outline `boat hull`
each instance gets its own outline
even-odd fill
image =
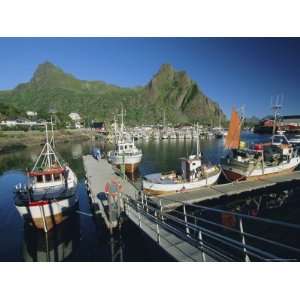
[[[60,224],[67,218],[69,214],[76,206],[78,202],[78,199],[75,195],[72,197],[59,200],[43,200],[27,202],[21,201],[16,201],[16,207],[19,213],[24,219],[26,221],[28,221],[34,224],[36,228],[45,230],[49,231],[56,225]]]
[[[115,156],[110,158],[109,160],[111,163],[119,168],[121,168],[122,165],[125,164],[125,171],[129,173],[133,173],[137,170],[138,166],[141,161],[142,157],[142,154],[137,154],[139,155],[124,156],[126,157],[120,156]]]
[[[139,164],[140,163],[136,163],[132,164],[125,164],[125,172],[128,173],[135,173],[138,168]],[[116,165],[120,170],[121,168],[121,166],[123,166],[119,164],[117,165]]]
[[[232,166],[228,165],[222,165],[223,172],[227,180],[232,181],[256,180],[258,179],[267,178],[274,176],[288,174],[294,171],[294,170],[300,163],[300,159],[299,157],[295,157],[288,163],[277,166],[265,167],[264,171],[262,168],[256,169],[254,171],[242,170]]]
[[[77,184],[71,188],[66,188],[65,185],[58,186],[53,188],[51,188],[51,190],[40,189],[36,189],[31,193],[30,194],[30,199],[33,201],[37,201],[41,199],[45,200],[49,200],[56,199],[56,200],[63,199],[71,197],[75,194],[77,188]],[[29,192],[25,191],[19,193],[19,197],[22,199],[28,199],[28,193]]]
[[[215,184],[218,180],[220,176],[221,172],[221,170],[219,170],[219,171],[212,175],[205,178],[204,179],[192,182],[172,183],[167,184],[157,183],[147,180],[143,180],[143,189],[145,194],[155,196],[172,194],[181,192],[185,192],[191,190],[193,190],[208,186]]]

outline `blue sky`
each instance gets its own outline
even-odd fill
[[[296,39],[280,38],[274,39],[248,38],[105,38],[0,38],[0,90],[10,89],[22,82],[29,81],[38,64],[46,61],[50,61],[80,79],[99,80],[126,87],[145,85],[158,70],[162,63],[171,63],[175,69],[186,71],[192,79],[196,81],[203,92],[219,103],[221,107],[229,117],[232,106],[240,107],[244,105],[247,116],[257,115],[261,117],[270,113],[270,100],[272,96],[284,94],[284,105],[282,113],[287,114],[300,114],[300,38]]]

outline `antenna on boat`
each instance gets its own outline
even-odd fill
[[[281,96],[277,95],[276,99],[277,100],[273,101],[273,97],[271,97],[271,101],[272,107],[274,118],[273,125],[273,129],[272,131],[273,135],[275,134],[277,122],[279,118],[281,109],[282,109],[283,97],[283,93]]]
[[[52,139],[50,140],[50,144],[49,142],[48,127],[48,123],[46,122],[43,124],[45,125],[45,129],[46,141],[38,158],[35,163],[34,168],[33,166],[32,171],[36,170],[36,168],[40,168],[42,169],[46,167],[51,168],[54,162],[55,163],[56,163],[60,166],[58,167],[62,167],[62,165],[55,153],[51,144]]]
[[[54,150],[55,146],[54,133],[53,127],[53,123],[52,116],[51,114],[51,132],[52,136],[51,137],[50,144],[52,144]]]
[[[121,130],[120,134],[122,139],[123,139],[124,131],[124,115],[125,115],[126,115],[126,111],[125,110],[125,114],[124,113],[123,104],[122,102],[121,107]]]

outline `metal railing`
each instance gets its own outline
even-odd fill
[[[190,244],[198,249],[202,255],[202,260],[206,262],[206,257],[210,257],[217,261],[298,261],[300,257],[300,225],[251,216],[215,208],[210,208],[202,205],[188,204],[179,201],[182,207],[170,212],[164,211],[163,206],[164,198],[149,199],[144,193],[137,195],[135,200],[127,196],[124,199],[124,204],[135,210],[139,217],[139,222],[142,222],[142,217],[145,217],[157,226],[150,226],[152,230],[156,229],[157,243],[166,238],[160,232],[161,228],[175,235],[180,239]]]

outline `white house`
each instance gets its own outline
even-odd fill
[[[77,113],[73,112],[69,114],[69,117],[75,122],[79,122],[81,119],[80,115]]]
[[[37,116],[37,112],[31,111],[27,111],[26,114],[28,117],[33,117]]]
[[[82,127],[80,121],[81,123],[81,118],[79,114],[77,113],[72,112],[72,113],[69,114],[70,119],[74,122],[75,128],[80,128]]]

